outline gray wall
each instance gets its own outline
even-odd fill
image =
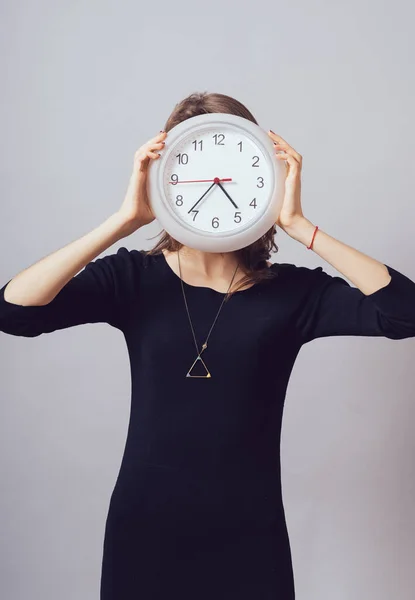
[[[1,4],[1,127],[0,278],[3,283],[31,263],[91,230],[118,208],[126,191],[134,150],[162,128],[175,103],[192,91],[217,91],[237,97],[251,109],[264,129],[273,128],[303,155],[303,209],[309,219],[331,235],[415,279],[413,178],[414,130],[413,8],[411,2],[348,1],[252,2],[245,5],[212,1],[202,7],[196,2],[66,2],[10,0]],[[283,492],[292,551],[298,600],[411,600],[415,583],[415,455],[414,340],[345,337],[314,340],[300,351],[288,389],[282,433]],[[1,381],[0,425],[1,518],[0,597],[9,600],[91,600],[98,597],[104,524],[126,437],[130,391],[128,355],[121,332],[103,324],[90,324],[31,339],[0,335]],[[279,230],[277,240],[281,250],[272,260],[323,267],[334,275],[333,267]],[[110,248],[150,248],[161,228],[155,223]]]

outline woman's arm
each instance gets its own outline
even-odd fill
[[[106,322],[123,331],[128,321],[128,309],[133,285],[138,284],[142,253],[135,251],[130,252],[124,247],[119,248],[117,253],[94,259],[115,242],[129,235],[155,219],[147,194],[146,183],[149,161],[159,159],[160,155],[157,151],[164,147],[165,132],[161,132],[137,150],[134,156],[133,168],[125,198],[119,210],[90,232],[47,256],[20,272],[0,288],[0,331],[14,335],[30,337],[85,323]]]
[[[3,292],[4,301],[22,306],[41,306],[50,303],[68,282],[84,267],[115,242],[129,235],[140,227],[151,222],[154,218],[147,194],[146,186],[148,167],[150,160],[157,160],[161,154],[155,151],[163,149],[166,132],[161,132],[149,140],[134,153],[133,168],[125,198],[119,210],[97,227],[87,234],[52,253],[19,273],[9,281]]]
[[[290,271],[296,286],[294,296],[298,300],[293,317],[303,343],[320,337],[344,335],[383,336],[392,339],[402,339],[415,336],[415,282],[392,267],[382,263],[337,240],[321,230],[317,230],[312,247],[314,251],[353,283],[357,287],[353,287],[341,276],[330,276],[320,267],[312,269],[290,265]],[[270,130],[269,134],[275,145],[276,159],[286,161],[286,175],[284,201],[276,223],[292,238],[308,246],[312,241],[315,227],[303,214],[301,203],[301,184],[302,156],[280,136]]]
[[[328,262],[357,287],[353,287],[339,275],[331,276],[320,267],[313,269],[305,267],[294,267],[293,274],[298,283],[297,294],[300,299],[295,318],[296,326],[304,343],[320,337],[346,335],[381,336],[393,339],[403,339],[415,336],[415,282],[390,266],[386,265],[339,241],[318,229],[312,247],[316,253]],[[310,245],[315,228],[311,222],[304,218],[285,230],[289,236],[307,246]]]
[[[130,230],[130,225],[122,215],[114,214],[89,233],[49,255],[22,271],[0,288],[0,332],[26,337],[32,337],[86,323],[104,322],[124,331],[129,315],[129,299],[132,294],[132,282],[138,282],[142,254],[128,251],[125,247],[119,248],[117,252],[100,258],[94,258],[113,243],[126,235]]]
[[[330,236],[319,228],[314,239],[312,250],[329,263],[338,271],[353,283],[363,294],[368,295],[373,293],[386,286],[391,281],[391,277],[385,264]],[[285,230],[289,236],[306,246],[310,245],[315,227],[308,219],[302,217],[293,225]]]
[[[4,298],[7,302],[23,306],[41,306],[50,303],[70,279],[91,261],[108,248],[128,234],[128,224],[123,216],[118,213],[114,213],[97,227],[85,235],[48,255],[20,272],[9,281],[4,291]]]

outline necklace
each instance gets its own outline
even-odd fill
[[[197,356],[185,377],[200,378],[210,378],[211,374],[207,368],[205,363],[201,357],[201,355],[206,349],[208,344],[208,340],[224,303],[227,298],[239,265],[239,262],[237,265],[226,293],[221,303],[211,327],[200,351],[199,351],[195,334],[186,298],[182,277],[180,258],[180,248],[178,252],[178,257],[180,278],[183,296],[190,325],[192,332],[197,354]],[[193,369],[196,371],[200,364],[204,374],[191,374]]]

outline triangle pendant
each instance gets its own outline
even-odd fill
[[[200,378],[210,378],[211,375],[206,366],[203,360],[199,354],[185,377]]]

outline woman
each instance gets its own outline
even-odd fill
[[[415,336],[415,283],[396,270],[340,242],[313,225],[302,213],[300,198],[301,157],[281,136],[269,131],[276,150],[275,160],[287,161],[285,200],[277,225],[291,237],[313,250],[353,283],[354,288],[341,277],[332,277],[321,269],[268,262],[274,244],[275,226],[251,246],[229,254],[205,253],[182,246],[166,233],[151,252],[120,248],[117,252],[93,260],[113,244],[154,220],[146,193],[146,178],[149,162],[160,157],[168,131],[180,121],[205,112],[229,112],[257,122],[241,103],[225,95],[203,93],[189,96],[176,106],[164,129],[137,151],[127,192],[121,207],[94,230],[20,272],[0,289],[0,330],[10,334],[30,337],[84,323],[107,322],[124,333],[131,362],[132,390],[130,422],[121,468],[112,494],[106,523],[101,582],[101,600],[165,600],[173,597],[182,600],[287,600],[295,598],[292,564],[281,490],[280,467],[280,432],[286,388],[300,346],[319,337],[343,335],[379,336],[397,340]]]

